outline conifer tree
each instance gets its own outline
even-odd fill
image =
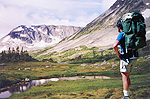
[[[21,53],[23,53],[23,47],[22,45]]]
[[[8,62],[12,61],[11,60],[11,50],[9,46],[9,48],[7,58],[8,58]]]
[[[12,48],[12,53],[11,62],[15,62],[16,60],[16,54],[14,48]]]
[[[20,60],[19,51],[19,45],[16,49],[16,54],[15,55],[16,61],[19,61]]]
[[[28,50],[24,51],[24,61],[27,61],[28,59],[28,51],[26,51]]]
[[[20,57],[20,61],[24,61],[24,56],[23,45],[21,50]]]
[[[96,53],[95,50],[93,49],[97,47],[92,47],[93,51],[93,58],[95,58],[95,55]]]
[[[5,50],[3,51],[2,52],[1,60],[5,60],[6,59],[6,55]]]
[[[29,61],[33,61],[34,59],[30,56],[29,55],[28,51],[26,50],[27,51],[23,51],[23,46],[20,52],[19,49],[19,47],[16,48],[16,52],[14,48],[12,48],[12,52],[10,47],[9,47],[7,54],[4,49],[4,51],[1,52],[3,53],[0,53],[1,54],[0,57],[1,61],[4,62],[16,62]]]

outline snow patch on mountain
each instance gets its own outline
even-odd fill
[[[61,39],[55,36],[52,36],[52,40],[51,45],[58,43],[62,40]]]
[[[150,3],[146,3],[147,7]]]
[[[13,39],[12,38],[7,42],[14,42],[10,44],[14,45],[24,43],[23,41],[17,38]]]
[[[2,51],[3,51],[7,49],[9,49],[5,46],[0,49]]]
[[[146,34],[150,34],[150,31],[147,31]]]
[[[2,42],[6,42],[6,41],[10,40],[10,36],[5,37],[2,41]]]
[[[31,26],[31,29],[33,29],[33,31],[37,31],[34,26]]]
[[[20,37],[26,37],[26,34],[20,34]]]
[[[15,30],[16,31],[20,31],[25,30],[21,27],[20,27]]]
[[[51,44],[44,42],[46,41],[41,40],[40,42],[34,43],[34,47],[42,47],[40,48],[48,46]]]
[[[44,31],[40,28],[38,28],[39,31],[44,34],[47,34],[47,31]]]
[[[55,29],[55,31],[60,32],[58,31],[62,31],[59,29]]]
[[[146,10],[142,12],[142,13],[144,17],[145,18],[149,18],[150,16],[150,9],[146,9]]]

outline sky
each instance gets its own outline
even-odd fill
[[[104,12],[111,7],[116,0],[0,0],[0,38],[4,37],[6,35],[13,29],[18,26],[23,25],[27,25],[25,26],[30,27],[32,25],[56,25],[75,26],[79,26],[83,27],[85,26]]]

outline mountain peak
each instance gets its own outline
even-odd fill
[[[15,28],[7,35],[0,40],[1,44],[0,45],[1,50],[8,50],[9,47],[15,47],[19,46],[21,47],[23,46],[28,50],[38,49],[42,47],[46,47],[50,45],[55,44],[59,42],[63,39],[75,33],[79,30],[81,29],[81,27],[67,26],[62,26],[46,25],[40,25],[36,26],[32,25],[31,27],[27,27],[26,25],[21,25]]]

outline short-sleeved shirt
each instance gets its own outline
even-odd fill
[[[119,46],[120,44],[121,53],[124,53],[125,51],[125,38],[124,34],[125,34],[123,30],[122,33],[121,31],[117,38],[116,41],[117,39],[120,43]]]

